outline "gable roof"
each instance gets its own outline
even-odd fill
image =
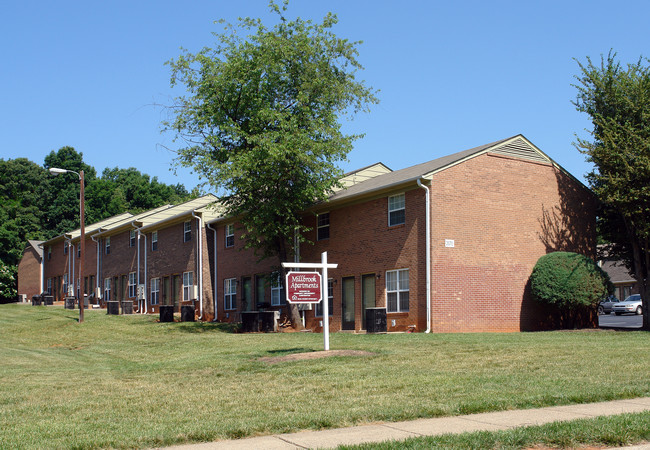
[[[43,255],[43,249],[42,244],[46,241],[36,240],[28,240],[28,244],[35,250],[38,256],[42,259]],[[24,249],[27,250],[27,248]]]
[[[140,217],[134,220],[136,225],[142,230],[155,228],[167,223],[173,222],[181,219],[185,217],[191,217],[193,212],[204,212],[206,215],[210,213],[207,207],[217,201],[216,195],[208,194],[203,196],[169,208]]]
[[[546,155],[523,136],[521,134],[511,137],[462,151],[403,169],[382,174],[350,186],[346,189],[335,192],[328,200],[327,204],[342,202],[369,195],[376,195],[414,183],[418,180],[429,179],[436,173],[483,154],[488,153],[528,160],[540,163],[552,164],[575,179]]]

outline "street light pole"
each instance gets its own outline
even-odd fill
[[[79,321],[81,324],[84,320],[84,309],[85,305],[83,281],[84,281],[83,274],[83,263],[85,256],[85,213],[84,172],[82,169],[79,173],[71,170],[56,168],[50,168],[49,172],[55,176],[60,174],[69,172],[78,175],[80,182],[80,251],[79,274],[79,289],[80,293],[79,306],[80,310],[79,317]],[[74,283],[74,272],[72,282]]]

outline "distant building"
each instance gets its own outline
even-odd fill
[[[40,246],[43,241],[29,240],[24,250],[18,265],[18,291],[19,301],[30,301],[33,296],[41,294],[43,282],[43,250]]]

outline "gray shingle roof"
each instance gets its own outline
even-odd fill
[[[485,151],[490,148],[509,140],[513,138],[508,138],[459,152],[416,165],[403,169],[384,174],[354,185],[344,190],[339,191],[330,197],[329,203],[341,201],[349,198],[371,193],[378,192],[414,182],[426,175],[463,160],[471,156]]]

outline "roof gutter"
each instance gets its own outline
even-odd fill
[[[202,258],[203,254],[202,247],[202,232],[203,224],[202,215],[196,215],[196,211],[192,211],[192,217],[196,218],[198,222],[198,233],[197,244],[198,250],[197,254],[198,260],[197,268],[198,274],[197,273],[198,292],[200,311],[198,319],[201,320],[203,319],[203,262]]]
[[[430,192],[429,188],[423,185],[419,177],[417,180],[417,185],[421,188],[425,190],[425,208],[426,246],[426,299],[427,321],[427,327],[425,333],[430,333],[431,329],[431,230],[430,217],[431,213],[430,208]]]
[[[148,314],[147,305],[146,287],[147,281],[147,242],[146,235],[144,235],[145,252],[144,257],[144,296],[142,300],[138,299],[138,308],[141,313]],[[137,265],[138,269],[137,274],[137,285],[136,294],[141,284],[140,281],[140,238],[142,237],[141,228],[136,225],[136,221],[135,220],[130,223],[137,231],[138,234],[137,239]],[[143,304],[142,306],[141,301]]]

